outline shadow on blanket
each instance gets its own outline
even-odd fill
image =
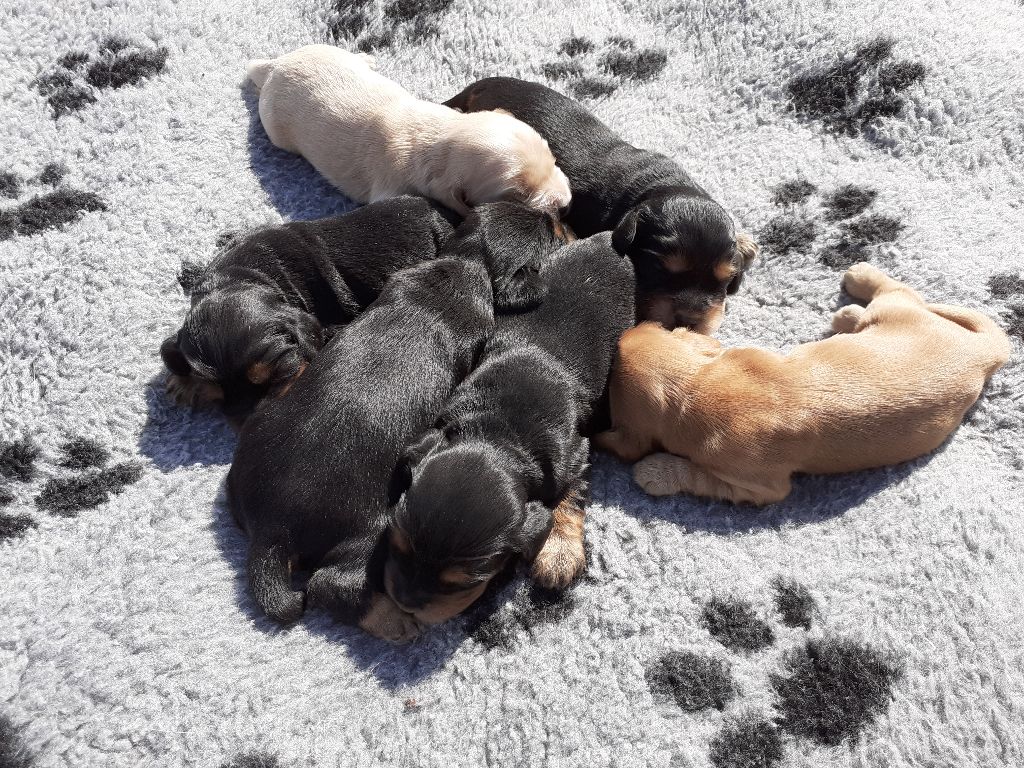
[[[325,217],[358,207],[334,187],[303,158],[274,146],[262,126],[258,111],[258,95],[252,83],[247,81],[240,89],[240,96],[250,116],[247,139],[250,167],[267,194],[270,203],[286,220],[305,220]]]

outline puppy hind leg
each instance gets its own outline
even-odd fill
[[[599,448],[612,454],[623,461],[634,462],[653,451],[653,445],[650,440],[645,440],[619,428],[613,429],[598,433],[593,439],[593,443]]]
[[[580,480],[565,495],[553,511],[553,527],[531,567],[530,578],[536,584],[544,588],[561,590],[567,588],[582,574],[586,567],[586,559],[584,546],[585,508],[589,489],[586,480]]]
[[[907,285],[890,277],[881,270],[866,262],[860,262],[850,267],[844,275],[842,282],[843,289],[852,297],[866,302],[870,302],[887,293],[898,292],[914,298],[916,303],[924,303],[919,295]]]
[[[788,476],[768,479],[726,478],[694,464],[686,459],[671,454],[659,453],[648,457],[634,466],[634,478],[645,491],[652,495],[668,495],[676,493],[688,493],[696,496],[712,498],[738,503],[761,505],[780,501],[789,495],[791,484]]]
[[[854,333],[858,324],[866,312],[865,308],[859,305],[852,304],[843,307],[833,314],[832,319],[832,329],[834,333]]]
[[[274,620],[285,623],[295,621],[302,615],[304,608],[303,594],[291,587],[291,565],[287,534],[283,532],[259,535],[251,544],[247,566],[250,588],[257,602],[267,615]]]

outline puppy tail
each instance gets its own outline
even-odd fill
[[[287,545],[288,538],[286,533],[281,533],[261,536],[253,540],[250,550],[248,564],[248,573],[251,590],[258,604],[270,618],[283,623],[295,621],[301,616],[304,610],[304,594],[291,588],[290,549]]]
[[[273,59],[255,59],[250,61],[247,67],[247,77],[254,83],[258,89],[262,88],[270,74],[272,69],[273,63]]]

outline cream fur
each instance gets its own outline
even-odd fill
[[[401,86],[375,72],[373,58],[325,45],[308,45],[273,60],[253,60],[248,67],[248,76],[260,88],[259,117],[274,145],[303,156],[320,172],[354,201],[366,203],[408,193],[429,196],[463,214],[476,205],[497,200],[515,200],[553,213],[569,204],[571,195],[568,183],[545,142],[533,129],[502,111],[463,114],[444,106],[417,99]]]

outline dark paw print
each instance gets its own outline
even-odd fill
[[[887,707],[901,671],[892,659],[870,646],[849,639],[847,638],[808,639],[787,654],[781,670],[768,676],[776,698],[775,711],[771,715],[747,711],[727,721],[709,744],[709,759],[716,768],[768,768],[779,764],[784,757],[785,735],[830,747],[855,739]],[[653,694],[673,700],[682,710],[692,713],[725,709],[742,694],[733,680],[728,662],[721,657],[673,650],[657,659],[648,667],[645,678]],[[732,598],[712,598],[702,609],[702,622],[709,633],[732,652],[754,654],[775,643],[775,632],[748,602]],[[775,583],[775,608],[785,626],[809,629],[818,609],[809,591],[798,583],[779,579]]]
[[[262,751],[251,751],[249,752],[240,753],[227,762],[223,763],[220,768],[283,768],[277,756],[268,752]]]
[[[827,66],[813,68],[792,78],[786,87],[797,114],[820,120],[831,130],[854,134],[861,131],[876,118],[898,116],[907,102],[903,91],[924,79],[927,70],[922,63],[909,61],[889,61],[897,41],[888,37],[879,37],[859,47],[851,54],[839,58]]]
[[[332,43],[356,41],[356,49],[367,54],[390,48],[402,40],[412,43],[419,43],[431,38],[436,38],[440,33],[440,18],[452,4],[453,0],[394,0],[386,5],[380,18],[376,18],[376,3],[372,0],[336,0],[331,9],[328,20],[328,36]]]
[[[1010,273],[1000,273],[992,276],[989,280],[989,289],[994,298],[1008,302],[1006,309],[1002,312],[1005,322],[1005,330],[1011,335],[1024,340],[1024,277],[1018,274]]]
[[[55,119],[96,102],[99,91],[134,85],[163,71],[168,55],[167,49],[138,43],[119,36],[108,36],[100,44],[95,53],[79,50],[67,52],[57,60],[55,68],[35,81],[40,93],[47,97]]]
[[[579,99],[607,97],[627,82],[647,82],[659,76],[667,64],[668,56],[664,50],[651,48],[637,49],[634,40],[621,36],[607,37],[601,52],[591,40],[583,37],[570,37],[563,42],[559,49],[559,59],[542,65],[542,72],[551,81],[567,81],[570,92]]]
[[[36,508],[64,518],[76,517],[80,511],[98,506],[140,479],[143,467],[138,462],[130,461],[109,465],[110,451],[95,440],[75,437],[60,448],[59,473],[46,481],[35,498]],[[40,449],[31,440],[23,439],[0,444],[0,476],[5,482],[27,484],[37,477],[37,462],[41,455]],[[20,536],[38,523],[28,514],[11,514],[4,512],[0,514],[0,540]],[[0,486],[0,506],[7,506],[14,502],[15,496],[9,485]]]
[[[19,729],[15,727],[11,720],[5,716],[0,716],[0,767],[5,768],[31,768],[35,763],[35,759],[25,746]]]
[[[27,186],[56,186],[52,191],[37,193],[29,199],[8,208],[0,210],[0,242],[18,235],[31,236],[47,230],[61,227],[79,220],[86,212],[105,211],[107,207],[103,199],[94,193],[78,190],[65,186],[59,186],[68,169],[60,163],[49,163],[35,179],[24,180],[11,172],[0,172],[0,197],[17,199]]]
[[[811,211],[810,199],[818,192],[816,185],[802,179],[781,183],[773,190],[772,201],[786,211],[772,218],[761,231],[759,241],[766,251],[779,255],[810,252],[822,231],[827,226],[828,241],[820,250],[818,256],[820,262],[836,270],[844,270],[856,262],[870,260],[877,245],[896,241],[905,226],[901,220],[888,214],[866,213],[879,195],[876,190],[851,184],[844,185],[819,197],[825,227]]]

